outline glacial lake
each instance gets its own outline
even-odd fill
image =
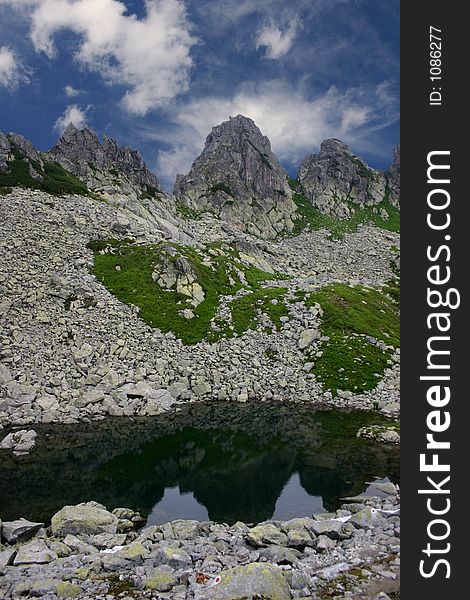
[[[373,479],[387,477],[397,483],[399,476],[399,449],[356,437],[360,426],[383,422],[383,417],[371,413],[318,410],[293,404],[211,403],[207,404],[191,404],[160,417],[127,419],[115,418],[87,424],[34,426],[38,434],[36,447],[30,455],[15,457],[10,452],[0,451],[0,518],[7,520],[23,517],[48,523],[52,515],[65,505],[96,499],[110,509],[127,506],[148,516],[148,525],[180,518],[217,521],[231,524],[239,520],[254,523],[269,519],[285,519],[338,509],[344,497],[363,493]]]

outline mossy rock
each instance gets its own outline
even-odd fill
[[[287,536],[274,525],[267,523],[269,524],[259,525],[249,530],[246,537],[246,541],[253,546],[258,547],[266,546],[270,544],[287,545]]]
[[[171,590],[178,582],[176,576],[170,571],[160,569],[156,569],[145,581],[145,588],[149,590],[154,590],[160,592],[167,592]]]
[[[248,565],[233,568],[221,572],[220,577],[220,583],[207,590],[206,594],[209,600],[244,600],[255,597],[262,598],[266,600],[292,600],[291,592],[287,581],[283,574],[282,570],[270,563],[253,563]]]

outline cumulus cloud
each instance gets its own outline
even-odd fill
[[[69,105],[66,109],[62,115],[57,119],[54,125],[54,129],[60,134],[64,132],[68,125],[72,123],[79,129],[80,129],[87,125],[86,110],[82,110],[79,106],[75,105]]]
[[[122,100],[123,107],[131,114],[144,115],[150,111],[165,105],[176,96],[188,89],[192,64],[190,50],[197,41],[190,31],[191,27],[182,0],[145,0],[146,16],[140,20],[134,14],[127,14],[127,6],[123,0],[32,0],[20,3],[30,6],[31,29],[30,36],[36,50],[54,59],[58,51],[54,43],[54,36],[61,31],[68,30],[77,34],[79,41],[75,58],[82,67],[98,73],[108,84],[125,86],[127,90]]]
[[[370,149],[368,136],[376,130],[386,127],[398,119],[398,99],[391,94],[392,86],[388,83],[372,88],[354,88],[342,91],[333,86],[323,94],[313,98],[307,96],[303,90],[293,88],[277,80],[259,85],[247,85],[230,98],[206,97],[187,103],[167,114],[173,126],[156,132],[148,130],[143,134],[149,139],[169,144],[170,148],[159,151],[157,159],[157,173],[166,186],[171,186],[176,173],[186,173],[195,157],[201,152],[206,137],[213,126],[240,113],[253,119],[265,135],[270,138],[273,150],[286,165],[297,165],[306,155],[317,151],[321,142],[327,137],[336,137],[351,145],[356,152],[365,148]]]
[[[286,30],[282,31],[278,26],[271,22],[269,25],[263,27],[257,34],[256,48],[265,47],[266,49],[266,57],[275,60],[280,58],[286,54],[292,46],[297,35],[298,25],[298,21],[294,19],[289,24]]]
[[[72,85],[66,85],[64,89],[64,92],[66,96],[70,98],[78,96],[81,92],[73,87]]]
[[[10,90],[16,88],[20,83],[29,81],[27,73],[14,51],[12,51],[8,46],[2,46],[0,49],[0,85]]]

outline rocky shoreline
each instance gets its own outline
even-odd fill
[[[339,511],[284,521],[270,521],[253,525],[238,522],[232,525],[218,523],[180,520],[142,528],[142,516],[128,509],[118,508],[110,512],[101,504],[90,502],[65,507],[52,516],[50,526],[21,519],[0,524],[2,542],[0,546],[0,592],[4,598],[75,598],[83,600],[103,600],[139,598],[217,600],[241,600],[245,598],[267,598],[274,600],[309,598],[320,600],[337,598],[395,600],[399,598],[400,532],[399,490],[393,485],[376,483],[376,496],[360,496],[345,499]]]

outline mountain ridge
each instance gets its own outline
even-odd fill
[[[206,139],[205,147],[186,175],[177,175],[172,195],[163,190],[157,176],[148,169],[140,151],[120,146],[115,140],[104,135],[102,143],[95,132],[88,127],[80,129],[70,124],[49,152],[39,152],[29,140],[16,133],[0,134],[0,187],[21,185],[55,193],[92,193],[113,203],[131,204],[136,213],[164,209],[162,217],[174,219],[174,226],[178,225],[178,214],[185,220],[211,215],[227,223],[228,227],[265,239],[299,233],[299,224],[305,221],[297,199],[323,215],[342,221],[353,219],[358,210],[365,208],[386,220],[390,217],[388,207],[399,209],[400,146],[393,149],[393,161],[387,170],[373,169],[338,139],[332,138],[323,141],[317,154],[310,154],[302,161],[294,188],[290,185],[287,173],[272,150],[269,138],[262,133],[253,120],[242,115],[237,115],[213,127]]]

